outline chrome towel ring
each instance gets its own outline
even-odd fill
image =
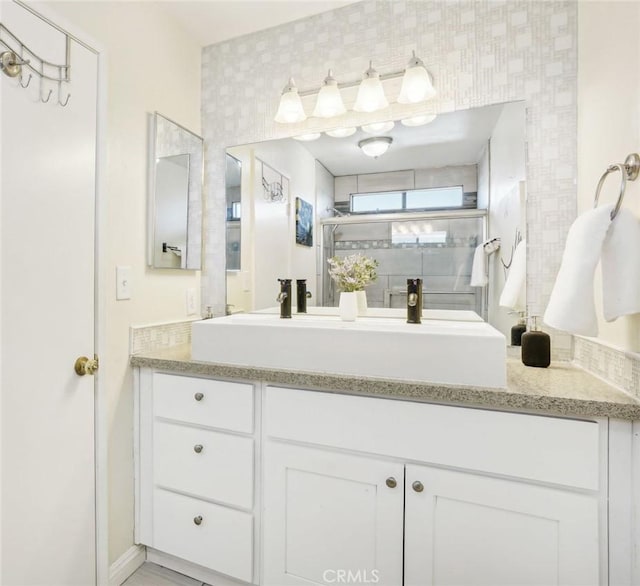
[[[624,164],[618,164],[610,165],[601,177],[597,185],[594,203],[594,208],[597,207],[602,187],[608,175],[616,171],[620,171],[621,177],[621,181],[618,199],[615,207],[611,213],[611,221],[615,218],[619,211],[625,194],[627,180],[634,181],[640,173],[640,156],[634,152],[626,157]]]

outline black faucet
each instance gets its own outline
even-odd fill
[[[278,279],[280,286],[280,292],[276,300],[280,305],[280,318],[291,318],[291,279]]]
[[[417,278],[415,279],[407,279],[407,323],[421,324],[422,308],[422,279]]]
[[[296,279],[297,287],[297,313],[307,313],[307,299],[312,297],[311,291],[307,291],[306,279]]]

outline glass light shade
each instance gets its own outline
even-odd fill
[[[306,142],[316,140],[321,137],[321,133],[309,133],[311,134],[306,134],[292,137],[296,140]]]
[[[371,63],[369,68],[365,73],[362,81],[359,86],[356,100],[353,109],[358,112],[373,112],[388,107],[389,103],[385,95],[384,90],[377,71],[372,68]]]
[[[280,100],[279,106],[274,120],[279,123],[295,123],[304,121],[307,117],[304,111],[301,100],[292,77],[283,90]]]
[[[389,148],[393,140],[391,137],[374,137],[366,139],[359,142],[358,145],[364,153],[366,155],[373,158],[377,158],[386,152]]]
[[[346,111],[337,82],[333,76],[330,69],[328,75],[325,79],[322,87],[319,92],[315,108],[313,114],[314,117],[329,118],[344,114]]]
[[[337,138],[342,138],[350,136],[356,133],[357,128],[353,127],[347,128],[340,128],[332,130],[326,131],[326,135]]]
[[[413,117],[401,120],[401,122],[404,126],[411,127],[421,126],[429,123],[433,121],[436,117],[436,115],[431,114],[427,115],[422,115]]]
[[[393,121],[388,121],[386,122],[375,123],[364,125],[361,127],[364,132],[370,134],[377,134],[387,132],[391,130],[395,125]]]
[[[414,52],[413,56],[409,62],[404,74],[400,93],[397,102],[403,104],[407,104],[416,103],[427,100],[435,96],[436,92],[432,84],[431,78],[422,61],[416,57]]]

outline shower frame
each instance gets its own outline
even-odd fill
[[[352,214],[336,217],[325,218],[320,221],[321,228],[317,262],[318,270],[317,281],[318,285],[317,298],[324,304],[325,290],[333,286],[325,266],[324,252],[325,248],[325,226],[339,226],[355,224],[432,220],[465,219],[482,219],[482,232],[481,241],[486,241],[488,232],[488,212],[484,209],[457,209],[455,210],[436,210],[421,212],[399,212],[368,214]],[[483,287],[481,298],[483,319],[487,320],[488,304],[488,287]]]

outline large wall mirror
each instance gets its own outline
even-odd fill
[[[150,171],[148,264],[155,268],[198,270],[202,269],[202,213],[203,139],[180,125],[155,112],[152,118],[151,126]]]
[[[507,334],[516,319],[498,303],[515,248],[525,235],[525,102],[514,102],[442,114],[422,126],[407,126],[398,122],[358,130],[342,139],[324,134],[312,142],[287,138],[227,148],[227,220],[232,199],[240,202],[242,218],[232,220],[239,244],[230,239],[228,221],[228,240],[239,253],[234,257],[227,248],[227,305],[234,311],[257,311],[276,306],[277,278],[305,279],[313,296],[309,305],[336,306],[339,298],[327,270],[327,259],[359,252],[378,260],[378,281],[366,288],[369,307],[406,307],[406,278],[421,277],[424,282],[424,308],[472,310]],[[486,257],[488,283],[478,288],[470,284],[476,247],[493,238],[500,238],[501,248]],[[296,240],[296,219],[301,206],[311,213],[313,228],[312,246]],[[388,137],[389,149],[376,157],[368,156],[359,144],[375,136]]]

